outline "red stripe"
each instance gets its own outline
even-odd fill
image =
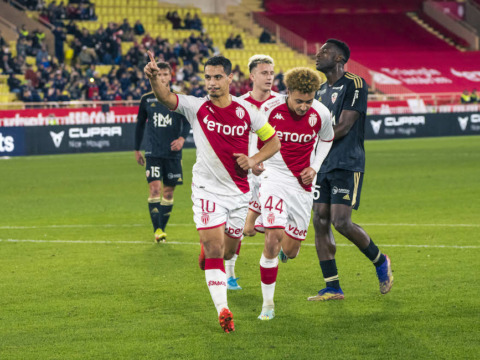
[[[278,272],[278,266],[277,266],[273,268],[265,268],[261,266],[260,265],[261,281],[262,283],[267,285],[272,284],[276,282],[276,280]]]
[[[225,233],[225,235],[233,239],[242,239],[243,235],[243,234],[237,237],[230,235],[232,234]]]
[[[266,229],[281,229],[285,230],[285,227],[283,226],[274,226],[270,227],[266,226],[262,226]]]
[[[221,224],[210,227],[207,227],[197,228],[197,231],[202,230],[207,230],[219,227],[226,224],[226,222],[225,222],[221,223]]]
[[[225,273],[224,260],[221,258],[206,258],[205,261],[205,270],[216,270],[216,269],[220,270]]]
[[[287,236],[288,236],[293,239],[299,241],[303,241],[306,239],[304,238],[297,238],[291,235],[286,232]]]
[[[173,94],[176,96],[176,103],[175,108],[171,111],[173,111],[177,110],[179,103],[179,98],[177,94]]]
[[[240,250],[242,242],[243,241],[240,241],[237,248],[236,253],[238,256],[240,251]]]
[[[250,208],[249,209],[249,210],[258,214],[261,214],[261,212],[254,210]]]

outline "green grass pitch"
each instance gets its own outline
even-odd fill
[[[190,187],[194,150],[184,151],[184,185],[176,190],[174,208],[167,231],[168,243],[155,245],[147,208],[147,185],[142,168],[135,163],[133,152],[25,157],[0,160],[0,359],[395,359],[479,359],[480,347],[479,255],[480,205],[480,136],[367,142],[367,168],[359,211],[354,213],[354,221],[363,226],[383,251],[391,257],[396,282],[388,295],[380,295],[373,265],[358,250],[337,234],[337,261],[345,300],[322,303],[307,302],[306,298],[316,293],[324,285],[314,248],[312,227],[297,259],[280,265],[275,297],[277,318],[267,323],[256,320],[261,308],[259,264],[263,240],[261,235],[244,240],[236,271],[242,291],[228,293],[229,303],[235,318],[236,332],[228,335],[221,331],[202,271],[197,266],[198,237],[192,221]]]

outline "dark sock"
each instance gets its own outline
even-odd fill
[[[162,197],[160,204],[159,212],[160,212],[159,216],[160,226],[163,231],[165,231],[168,222],[173,206],[173,199],[171,200],[167,200]]]
[[[378,248],[375,244],[371,238],[370,241],[369,245],[365,249],[361,250],[373,263],[375,267],[379,267],[380,266],[385,262],[386,258],[384,254],[380,253],[379,249]]]
[[[160,215],[161,208],[160,203],[160,198],[150,198],[149,197],[148,202],[149,211],[154,232],[157,230],[155,229],[161,228]]]
[[[320,264],[325,282],[327,287],[331,287],[336,289],[340,289],[338,273],[335,259],[330,260],[320,261]]]

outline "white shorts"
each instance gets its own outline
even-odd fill
[[[251,193],[230,196],[211,193],[192,184],[192,195],[194,218],[197,230],[206,230],[225,225],[225,234],[233,238],[243,239],[243,231],[248,210],[248,205]]]
[[[276,183],[267,182],[263,181],[260,194],[260,199],[262,210],[262,218],[257,225],[263,224],[264,229],[273,228],[283,228],[288,236],[296,240],[302,241],[306,238],[311,216],[313,200],[313,194],[292,189],[288,187],[283,187]]]
[[[261,213],[261,209],[259,196],[260,182],[260,177],[252,174],[252,176],[250,182],[251,191],[252,193],[251,198],[249,204],[249,210],[251,210],[259,214]]]

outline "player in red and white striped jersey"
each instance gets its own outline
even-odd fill
[[[156,98],[167,107],[184,115],[191,124],[197,149],[197,158],[193,168],[192,194],[194,217],[204,255],[204,266],[206,282],[217,311],[220,324],[225,332],[234,331],[233,316],[228,306],[226,276],[223,260],[231,258],[235,252],[241,239],[250,196],[250,188],[248,180],[248,170],[257,164],[269,158],[279,150],[280,144],[274,130],[268,123],[265,115],[243,100],[229,95],[229,87],[233,78],[231,61],[222,56],[214,56],[205,63],[205,83],[209,95],[202,99],[191,96],[173,94],[158,78],[159,70],[151,52],[149,52],[150,61],[145,67],[144,72],[149,79]],[[251,127],[265,143],[258,153],[248,157],[249,132]]]
[[[274,294],[278,268],[278,257],[280,253],[285,259],[296,257],[300,249],[301,241],[305,240],[310,220],[313,201],[313,183],[323,161],[331,148],[334,134],[328,108],[313,98],[320,85],[320,78],[316,72],[307,68],[293,68],[284,75],[287,88],[287,96],[279,96],[264,103],[261,108],[266,112],[269,123],[274,127],[282,145],[280,151],[265,162],[265,170],[261,176],[260,198],[262,223],[265,229],[265,245],[260,261],[261,283],[263,298],[262,310],[259,319],[270,320],[274,318]]]
[[[250,79],[253,84],[253,90],[239,97],[259,108],[267,101],[279,95],[271,90],[274,79],[274,61],[269,55],[256,54],[249,59],[248,65],[250,73]],[[256,234],[255,227],[255,221],[260,214],[260,205],[258,195],[259,186],[260,186],[259,176],[263,171],[263,164],[259,164],[254,167],[250,176],[250,183],[252,191],[252,196],[249,204],[249,208],[243,232],[244,236],[253,236]],[[235,275],[235,264],[240,251],[242,241],[240,241],[235,255],[229,260],[225,261],[225,266],[227,277],[227,288],[230,290],[242,290],[237,282],[238,278]],[[251,130],[250,134],[249,157],[258,152],[258,137],[256,133]]]

